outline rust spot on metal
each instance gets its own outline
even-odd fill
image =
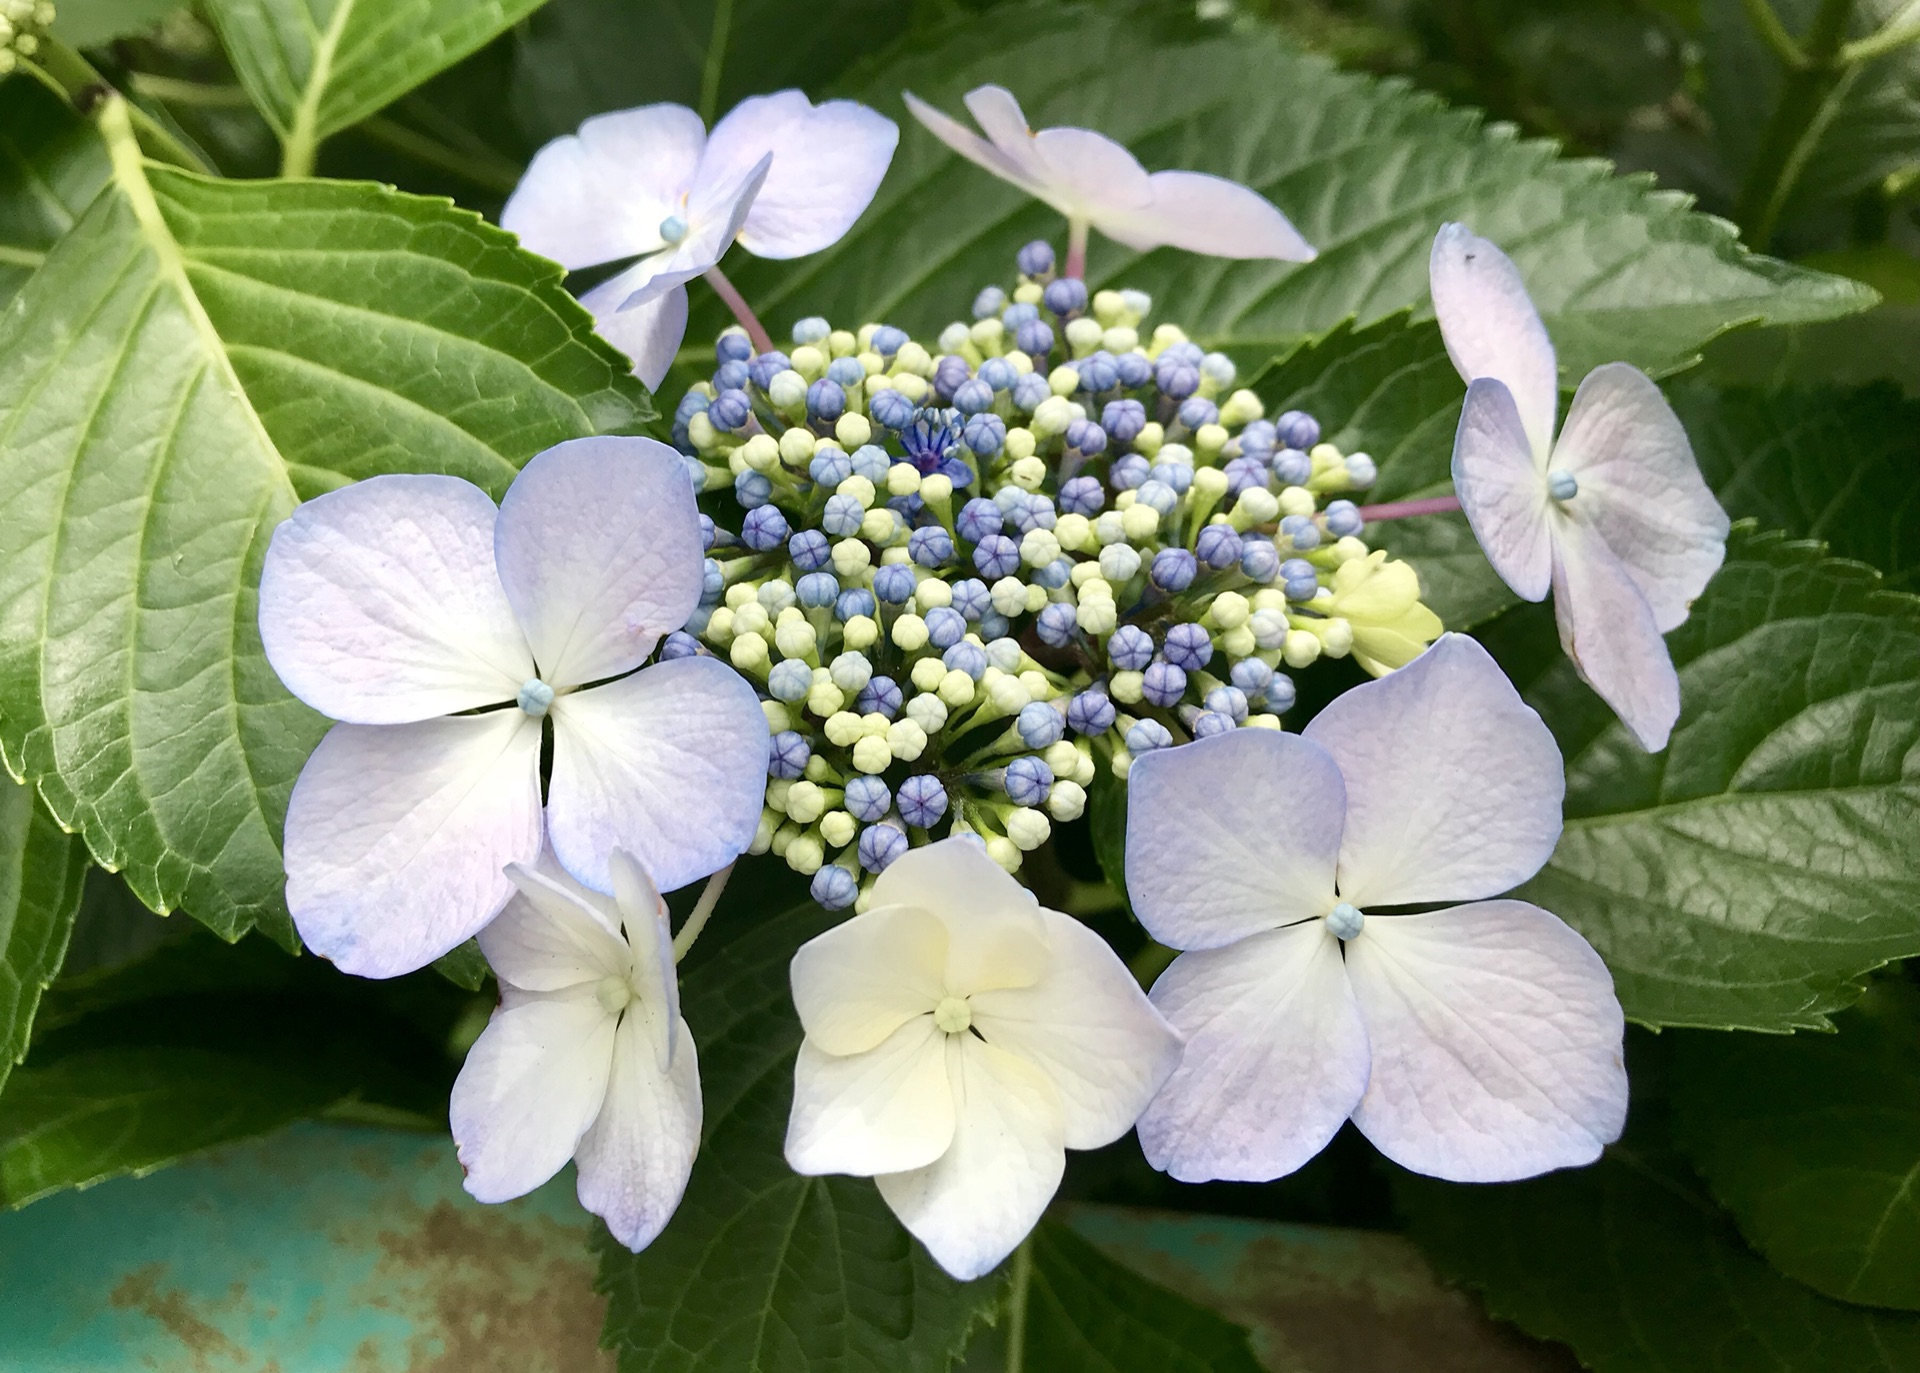
[[[118,1309],[137,1311],[157,1323],[177,1340],[192,1357],[194,1370],[212,1370],[216,1359],[226,1364],[237,1364],[245,1358],[244,1353],[218,1329],[195,1313],[183,1291],[161,1288],[161,1280],[167,1265],[157,1263],[144,1266],[127,1275],[112,1291],[109,1298],[111,1305]]]

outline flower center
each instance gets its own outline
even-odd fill
[[[935,1007],[934,1016],[936,1028],[949,1035],[963,1033],[971,1027],[971,1013],[968,1001],[963,997],[947,996]]]
[[[538,678],[529,678],[521,687],[517,696],[517,703],[520,709],[530,716],[537,718],[546,715],[556,697],[553,688]]]
[[[1342,902],[1335,906],[1326,918],[1329,927],[1334,934],[1343,941],[1350,940],[1358,936],[1363,927],[1364,919],[1363,913],[1350,903]]]
[[[595,986],[595,999],[607,1014],[614,1015],[625,1009],[634,999],[633,991],[627,980],[616,976],[607,976]]]
[[[1555,501],[1568,501],[1578,494],[1578,481],[1572,473],[1564,471],[1553,471],[1548,476],[1548,492]]]
[[[659,224],[659,232],[664,241],[669,244],[679,244],[687,235],[689,227],[685,220],[677,216],[668,216]]]

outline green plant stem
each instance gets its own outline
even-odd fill
[[[676,963],[684,959],[700,935],[711,916],[726,886],[735,865],[730,864],[711,877],[681,930],[673,939],[673,949]]]
[[[1033,1237],[1030,1232],[1013,1254],[1007,1301],[1008,1305],[1007,1350],[1005,1364],[1005,1373],[1024,1373],[1028,1304],[1033,1268],[1032,1248]]]
[[[236,84],[207,84],[143,72],[132,72],[128,78],[129,86],[137,94],[167,103],[202,108],[246,108],[252,103],[244,88]]]
[[[519,169],[503,159],[491,160],[470,156],[435,139],[384,116],[374,116],[356,126],[359,133],[370,140],[428,166],[450,173],[476,186],[503,194],[510,194],[519,182]]]
[[[1876,33],[1862,39],[1847,43],[1841,49],[1839,59],[1842,64],[1850,66],[1867,62],[1920,40],[1920,0],[1915,0],[1907,5]]]
[[[1742,0],[1743,6],[1757,34],[1788,70],[1795,70],[1805,67],[1808,58],[1767,0]]]
[[[118,96],[118,92],[79,52],[49,35],[43,35],[35,58],[25,64],[83,113],[92,114],[104,96]],[[137,104],[128,99],[126,115],[131,128],[147,155],[190,171],[210,174],[214,171],[203,158]]]
[[[1828,107],[1846,71],[1839,61],[1855,0],[1823,0],[1809,30],[1798,46],[1804,63],[1787,71],[1778,103],[1762,135],[1761,145],[1737,200],[1734,217],[1749,248],[1763,252],[1771,240],[1780,213],[1814,141],[1832,112]]]
[[[715,120],[731,20],[732,0],[717,0],[713,14],[713,22],[703,68],[698,111],[703,122],[710,126]]]

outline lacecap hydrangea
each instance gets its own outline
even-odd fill
[[[1355,496],[1375,481],[1374,462],[1324,441],[1319,420],[1297,410],[1269,417],[1225,355],[1205,352],[1172,323],[1148,324],[1153,302],[1139,291],[1089,291],[1080,279],[1055,275],[1052,247],[1038,241],[1021,250],[1014,289],[988,286],[931,347],[882,322],[842,330],[817,317],[798,322],[790,350],[755,354],[744,331],[720,334],[713,375],[677,403],[673,437],[710,502],[703,604],[663,655],[720,654],[758,686],[774,737],[765,812],[752,851],[782,855],[829,909],[855,904],[875,876],[911,847],[952,832],[977,834],[1007,870],[1081,812],[1100,768],[1123,780],[1137,755],[1246,726],[1278,729],[1297,692],[1291,674],[1348,654],[1376,675],[1407,663],[1442,631],[1409,566],[1368,548]]]

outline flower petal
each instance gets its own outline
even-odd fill
[[[703,1111],[698,1066],[690,1032],[682,1021],[673,1027],[683,1047],[668,1067],[662,1064],[650,1040],[656,1036],[646,1017],[629,1012],[621,1021],[614,1044],[604,1107],[576,1146],[577,1194],[584,1208],[604,1219],[615,1238],[633,1252],[646,1248],[671,1219],[685,1191],[700,1140]]]
[[[737,237],[743,246],[760,257],[784,259],[820,252],[843,237],[870,203],[887,170],[898,141],[898,126],[874,110],[844,99],[813,106],[803,92],[792,90],[743,100],[714,128],[700,172],[701,180],[736,178],[764,154],[772,153],[772,167]]]
[[[869,905],[872,911],[902,905],[930,912],[946,926],[949,937],[943,982],[946,993],[963,996],[991,988],[1031,986],[1047,968],[1047,929],[1034,895],[988,856],[982,843],[965,835],[948,838],[911,850],[892,864],[876,880]]]
[[[1555,610],[1562,646],[1581,676],[1631,730],[1650,753],[1665,749],[1680,709],[1679,681],[1653,610],[1622,563],[1577,509],[1558,528],[1554,574]]]
[[[1216,948],[1261,931],[1326,914],[1337,901],[1335,875],[1346,806],[1344,785],[1334,761],[1319,747],[1297,735],[1241,729],[1136,758],[1127,782],[1126,886],[1137,916],[1158,942],[1181,949]]]
[[[1074,127],[1045,128],[1031,137],[1037,173],[1045,191],[1043,198],[1070,217],[1085,217],[1103,228],[1109,215],[1129,215],[1149,209],[1153,203],[1153,191],[1148,173],[1125,146],[1095,131]]]
[[[1552,914],[1525,902],[1502,899],[1412,916],[1372,916],[1346,949],[1347,967],[1373,1049],[1372,1077],[1354,1122],[1386,1156],[1416,1172],[1459,1182],[1509,1181],[1593,1161],[1621,1133],[1629,1097],[1622,1055],[1624,1021],[1607,968],[1586,941]]]
[[[679,453],[651,438],[607,436],[567,440],[533,457],[515,480],[502,503],[494,541],[500,581],[531,646],[540,676],[557,691],[628,672],[647,659],[660,638],[684,624],[699,602],[704,558],[696,499]]]
[[[1027,170],[1030,175],[1039,176],[1041,165],[1033,146],[1034,134],[1016,96],[1005,87],[989,83],[972,89],[963,98],[963,103],[994,147],[1014,164]]]
[[[532,863],[540,852],[539,724],[516,709],[390,726],[339,725],[325,735],[292,789],[285,830],[287,901],[306,946],[351,974],[380,979],[419,969],[474,935],[498,914],[515,889],[502,871],[509,863]]]
[[[911,1171],[886,1173],[875,1178],[883,1199],[947,1273],[963,1281],[984,1275],[1014,1250],[1036,1224],[1057,1189],[1064,1171],[1063,1119],[1058,1094],[1044,1072],[965,1033],[948,1037],[946,1047],[956,1121],[951,1146],[931,1165]]]
[[[1582,514],[1615,554],[1653,610],[1658,630],[1664,634],[1685,621],[1689,607],[1723,562],[1730,521],[1700,473],[1684,428],[1657,386],[1645,374],[1622,362],[1596,368],[1581,382],[1553,457],[1552,467],[1576,476],[1579,492],[1567,505]]]
[[[794,1003],[808,1040],[830,1055],[852,1055],[873,1048],[914,1017],[929,1014],[945,996],[944,978],[949,939],[945,924],[927,910],[909,905],[873,907],[800,946],[789,968]]]
[[[945,1154],[954,1137],[955,1099],[948,1080],[947,1036],[935,1028],[931,1014],[922,1014],[903,1024],[872,1049],[846,1056],[829,1054],[810,1038],[803,1042],[795,1066],[794,1101],[785,1143],[785,1157],[794,1171],[807,1175],[836,1173],[866,1176],[923,1167]]]
[[[572,1157],[581,1138],[603,1108],[614,1049],[615,1022],[590,994],[538,998],[496,1012],[469,1052],[450,1095],[450,1124],[465,1174],[465,1190],[482,1202],[500,1202],[525,1194],[550,1178]]]
[[[668,907],[647,871],[628,853],[616,847],[609,856],[613,890],[626,936],[631,966],[630,982],[648,1013],[654,1049],[662,1072],[671,1066],[681,1041],[681,1013],[677,971]]]
[[[1137,1125],[1147,1161],[1181,1181],[1266,1181],[1294,1172],[1322,1150],[1352,1112],[1366,1088],[1369,1060],[1367,1035],[1342,965],[1339,942],[1322,919],[1260,934],[1226,947],[1181,954],[1155,984],[1151,999],[1187,1043],[1180,1063]]]
[[[1500,379],[1485,376],[1471,382],[1459,419],[1453,448],[1452,473],[1457,496],[1477,539],[1495,571],[1523,600],[1542,601],[1551,587],[1552,549],[1549,520],[1553,513],[1544,475],[1535,459],[1510,391]]]
[[[558,697],[553,704],[554,747],[547,816],[551,842],[560,861],[581,881],[602,891],[611,887],[610,852],[617,847],[631,853],[661,890],[673,890],[712,873],[744,852],[753,839],[762,806],[769,748],[768,728],[753,688],[728,666],[710,657],[690,657],[654,665],[611,683]]]
[[[723,181],[708,180],[704,174],[697,182],[689,202],[690,234],[662,266],[672,274],[671,284],[679,284],[716,265],[739,235],[770,176],[774,155],[769,151],[742,172]],[[664,289],[663,283],[638,292],[627,304],[643,303]]]
[[[1030,137],[1023,119],[1019,123],[1023,140],[1016,155],[982,138],[971,129],[907,91],[903,93],[903,99],[909,110],[919,122],[950,148],[973,163],[1034,194],[1039,192],[1030,144]]]
[[[539,151],[501,213],[501,226],[518,235],[525,246],[573,270],[655,251],[664,245],[659,225],[669,217],[684,214],[686,196],[707,140],[703,123],[693,110],[674,104],[656,104],[594,117],[582,124],[577,134],[554,139]]]
[[[1557,366],[1552,343],[1513,262],[1491,241],[1475,236],[1464,225],[1449,223],[1439,230],[1430,253],[1430,287],[1445,345],[1462,379],[1469,382],[1488,376],[1502,381],[1511,393],[1536,462],[1544,467],[1551,447],[1558,400]]]
[[[1040,911],[1049,928],[1051,960],[1046,973],[1031,987],[983,991],[971,997],[972,1024],[984,1040],[1044,1070],[1059,1091],[1068,1148],[1089,1149],[1107,1145],[1127,1133],[1180,1060],[1181,1042],[1104,939],[1070,916],[1044,908]]]
[[[1446,634],[1406,668],[1342,694],[1309,723],[1303,736],[1332,755],[1345,781],[1347,804],[1338,875],[1341,898],[1358,906],[1473,899],[1498,894],[1531,877],[1549,858],[1560,834],[1565,783],[1561,756],[1550,732],[1479,643],[1458,634]]]
[[[608,898],[577,883],[546,850],[534,865],[511,863],[504,870],[516,890],[499,914],[478,935],[481,951],[500,982],[524,991],[546,993],[628,976],[631,962],[628,946],[608,921]]]
[[[330,718],[364,724],[406,723],[511,700],[532,670],[532,659],[493,567],[492,547],[497,508],[480,488],[450,475],[375,476],[304,503],[275,530],[262,568],[258,617],[266,656],[290,692]]]
[[[689,301],[683,283],[700,274],[697,270],[671,276],[655,298],[633,306],[625,304],[661,276],[650,258],[588,291],[580,301],[594,316],[596,331],[631,360],[634,373],[650,391],[657,391],[667,374],[686,331]]]
[[[1191,171],[1164,171],[1150,175],[1150,202],[1137,210],[1108,212],[1098,219],[1098,227],[1111,238],[1142,252],[1166,245],[1197,253],[1235,259],[1270,259],[1303,263],[1314,260],[1317,253],[1277,207],[1247,186],[1219,177]]]

